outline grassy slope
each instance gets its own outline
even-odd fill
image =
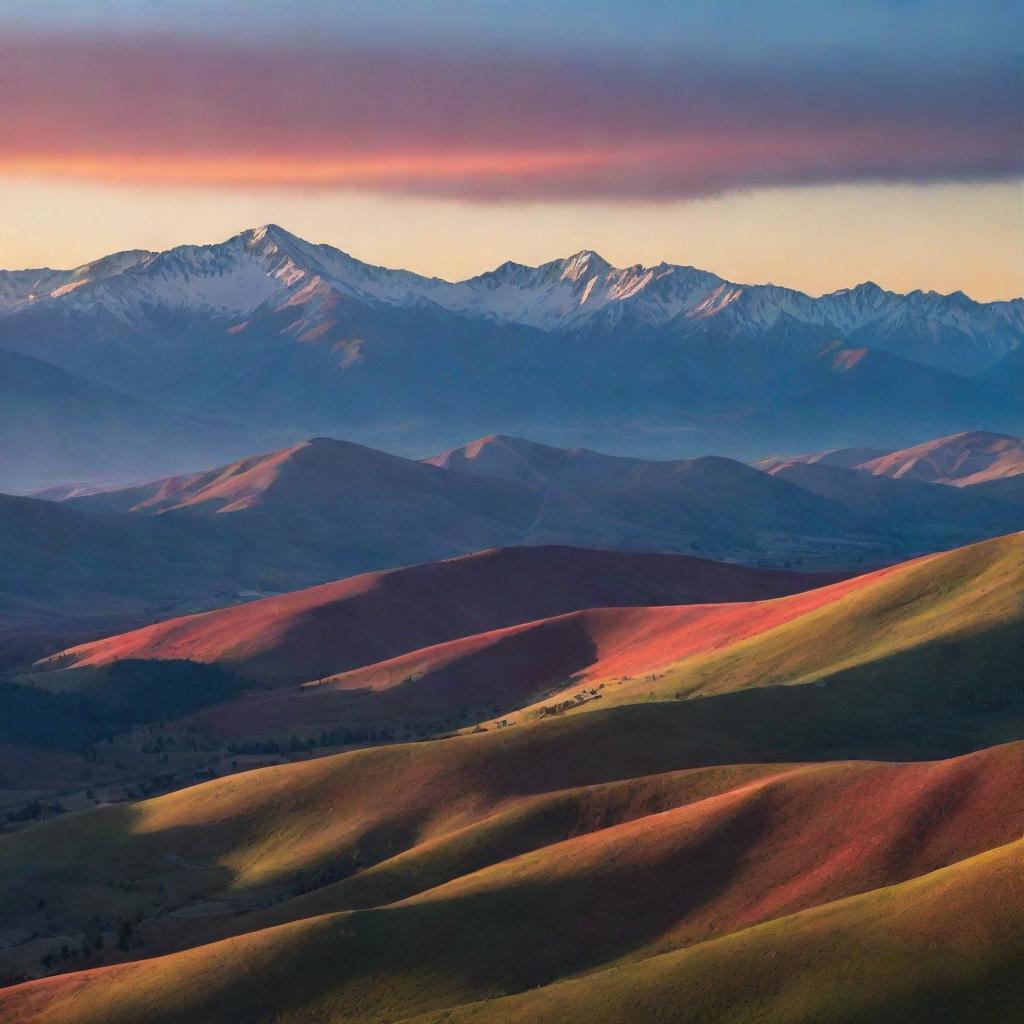
[[[1024,692],[1020,685],[1020,535],[931,559],[876,578],[871,587],[851,592],[834,605],[740,643],[730,650],[684,663],[672,672],[738,689],[687,700],[650,700],[648,687],[679,687],[676,677],[606,688],[607,699],[551,720],[449,741],[382,748],[230,778],[131,807],[101,808],[94,815],[59,819],[0,841],[0,865],[19,866],[4,896],[10,907],[34,903],[34,890],[71,879],[65,899],[83,912],[111,895],[94,887],[112,876],[162,879],[180,899],[189,886],[206,896],[229,884],[233,892],[280,884],[290,893],[303,878],[352,868],[356,850],[362,868],[500,811],[504,802],[554,791],[703,766],[824,759],[946,757],[1024,736]],[[885,628],[898,638],[917,637],[909,651],[830,675],[828,686],[743,686],[760,680],[746,662],[784,666],[791,678],[820,661],[845,666],[851,644],[844,639],[835,607],[847,607],[849,626],[864,647]],[[152,863],[152,850],[163,851],[168,843],[188,863],[198,862],[197,877],[169,861]],[[946,641],[953,632],[961,635],[957,657]],[[158,897],[144,886],[147,912]],[[111,849],[110,836],[124,839]]]
[[[939,708],[1000,707],[1024,697],[1024,534],[1017,533],[916,561],[817,592],[834,596],[834,600],[808,605],[808,594],[771,601],[781,612],[754,636],[739,635],[723,647],[719,641],[680,659],[665,658],[659,666],[649,657],[615,665],[621,676],[655,674],[656,678],[627,678],[604,693],[607,703],[620,704],[655,699],[707,697],[736,693],[753,688],[815,683],[822,687],[838,684],[897,701],[912,694]],[[781,609],[803,605],[797,617],[783,614]]]
[[[833,577],[754,569],[680,555],[627,553],[559,547],[519,547],[494,550],[340,580],[309,589],[164,622],[75,647],[47,661],[62,668],[107,665],[117,659],[188,659],[225,665],[250,678],[277,682],[304,681],[366,665],[451,639],[584,608],[756,600],[794,593],[830,582]]]
[[[389,1019],[550,983],[556,979],[694,943],[765,920],[917,875],[1015,839],[1024,829],[1024,750],[1014,744],[951,762],[899,765],[847,764],[689,773],[561,794],[548,804],[526,800],[476,827],[421,841],[421,849],[291,905],[235,922],[235,928],[254,929],[291,916],[297,920],[162,958],[22,986],[0,995],[0,1011],[16,1019],[85,1021],[253,1020],[351,1021]],[[172,853],[180,818],[162,821],[162,852]],[[218,804],[216,783],[192,812],[214,815]],[[403,888],[419,894],[372,909],[323,914],[328,909],[370,907],[403,896]],[[508,839],[517,835],[528,851],[509,858]],[[277,856],[295,847],[284,822]],[[443,884],[444,860],[464,873]]]
[[[695,659],[669,672],[659,688],[664,693],[678,683],[704,695],[747,687],[814,682],[857,668],[884,672],[884,665],[915,651],[941,650],[945,656],[934,667],[941,674],[931,682],[955,685],[960,674],[982,677],[1011,666],[1021,650],[1009,651],[1005,662],[998,650],[987,647],[986,638],[1004,637],[1009,628],[1024,641],[1024,534],[1013,534],[915,562],[877,579],[870,587],[851,591],[835,602],[761,636],[737,644],[726,651]],[[972,658],[958,660],[955,650],[970,645]]]
[[[245,893],[267,886],[283,886],[290,893],[299,880],[342,865],[353,871],[356,850],[364,867],[545,794],[714,762],[714,757],[677,740],[672,729],[657,735],[638,723],[648,742],[637,744],[637,731],[593,715],[582,730],[571,720],[532,730],[508,731],[433,743],[384,747],[232,776],[132,805],[115,805],[66,816],[0,838],[0,899],[11,920],[34,911],[39,892],[47,891],[53,909],[69,921],[87,922],[95,914],[152,913],[157,898],[172,907],[192,894]],[[700,794],[729,786],[736,772],[714,769],[703,779],[689,783]],[[139,892],[108,888],[107,881],[142,883]]]
[[[418,1024],[444,1021],[450,1024],[541,1024],[548,1021],[665,1024],[819,1024],[1009,1024],[1024,1016],[1024,973],[1020,969],[1020,951],[1024,938],[1024,841],[1019,841],[905,883],[836,902],[702,944],[524,994],[416,1019]]]
[[[516,717],[570,697],[582,686],[606,684],[601,701],[587,703],[582,710],[675,697],[708,697],[758,687],[810,683],[835,684],[851,695],[854,718],[879,704],[946,719],[1014,703],[1024,692],[1020,669],[1024,627],[1024,534],[1015,534],[799,594],[746,604],[596,609],[451,640],[328,678],[323,685],[252,693],[197,714],[193,724],[226,737],[316,735],[343,722],[383,723],[420,718],[440,723],[437,730],[492,717]],[[47,686],[89,679],[89,671],[64,671],[41,677]],[[321,645],[307,636],[309,623],[301,616],[297,636],[313,651]],[[329,621],[314,627],[314,634],[333,631]],[[230,622],[246,610],[230,609],[224,614]],[[257,634],[273,639],[276,634],[265,624]],[[1013,737],[1012,733],[986,737],[987,743]],[[360,618],[355,633],[364,634],[369,628]],[[955,743],[933,753],[957,750]],[[296,640],[283,639],[287,650]]]
[[[858,744],[874,729],[875,739],[918,720],[923,743],[910,756],[935,756],[1016,737],[1016,725],[1005,731],[988,731],[984,713],[1006,711],[1014,723],[1024,690],[1024,534],[1014,534],[797,595],[752,604],[641,609],[600,609],[479,635],[417,651],[331,679],[322,686],[257,695],[199,714],[197,722],[236,735],[273,735],[276,722],[313,732],[347,716],[391,717],[417,713],[442,715],[464,707],[501,707],[501,715],[523,722],[541,707],[573,696],[581,687],[606,684],[600,697],[569,713],[577,715],[608,707],[683,697],[720,698],[752,689],[814,683],[828,691],[750,696],[745,706],[723,700],[691,712],[701,722],[722,714],[726,724],[740,705],[777,717],[784,708],[821,725],[823,714],[839,735],[845,718],[850,744],[825,748],[829,756],[887,756],[885,742],[863,751]],[[937,745],[928,748],[924,728],[930,729]],[[885,719],[903,714],[902,726]],[[353,697],[369,686],[372,694]]]
[[[973,884],[976,861],[935,891],[950,914],[977,918],[967,954],[944,953],[961,941],[929,900],[907,919],[928,926],[929,957],[907,957],[872,916],[847,918],[846,903],[792,918],[794,931],[793,950],[774,931],[762,959],[794,958],[762,971],[727,959],[745,948],[700,940],[738,928],[736,943],[763,933],[745,926],[916,876],[1014,839],[1024,831],[1020,747],[1016,744],[945,766],[825,766],[679,770],[726,764],[859,757],[913,758],[953,754],[1024,735],[1024,692],[1020,686],[1022,537],[1018,535],[914,563],[728,649],[687,659],[653,682],[627,681],[595,709],[509,729],[429,744],[381,748],[229,778],[129,807],[106,808],[41,824],[0,841],[4,905],[27,913],[38,891],[54,893],[63,914],[166,911],[188,895],[292,897],[256,913],[171,928],[167,942],[180,945],[246,930],[214,946],[13,989],[0,997],[0,1015],[72,1021],[203,1020],[390,1020],[542,985],[683,944],[679,1003],[670,1003],[675,974],[662,984],[667,1007],[694,1004],[695,1020],[794,1020],[912,1020],[934,1004],[914,993],[943,976],[960,1019],[999,1020],[984,986],[1021,998],[1000,973],[1008,953],[1001,936],[1021,934],[1020,850],[989,881],[1003,889],[995,906]],[[509,1006],[525,1020],[563,1019],[542,1000],[572,999],[629,1011],[628,965],[595,980],[594,1003],[551,987]],[[846,993],[847,976],[835,966],[848,951],[856,972],[882,969],[885,1016],[871,1017],[866,993]],[[651,687],[676,689],[688,679],[700,699],[650,700]],[[103,888],[105,878],[135,874],[144,881],[142,894]],[[841,998],[833,1005],[821,978],[834,976]],[[709,974],[693,960],[702,950],[719,965]],[[888,963],[908,964],[905,974],[889,973]]]

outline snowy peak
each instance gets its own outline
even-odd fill
[[[268,223],[261,226],[243,231],[239,237],[245,240],[245,245],[257,245],[264,242],[269,244],[288,247],[297,244],[308,245],[298,237],[280,226],[272,223]]]
[[[145,263],[155,255],[152,251],[144,250],[130,250],[115,253],[83,265],[69,272],[71,278],[75,281],[87,281],[100,280],[112,277]]]
[[[112,254],[69,270],[52,270],[48,268],[19,271],[0,271],[0,313],[51,298],[61,298],[90,283],[116,276],[149,260],[155,254],[145,250],[131,250]]]
[[[612,269],[611,265],[594,251],[590,250],[583,250],[563,261],[562,279],[577,282],[584,278],[603,275]]]
[[[709,290],[723,283],[720,278],[702,271],[662,263],[652,268],[638,265],[617,269],[593,250],[583,250],[569,257],[533,267],[509,262],[486,274],[452,285],[436,281],[432,296],[435,302],[459,312],[519,323],[545,330],[576,330],[619,323],[632,317],[639,326],[663,326],[699,301]]]
[[[244,251],[263,258],[272,260],[282,258],[304,260],[309,254],[303,250],[314,248],[295,236],[276,225],[268,224],[257,228],[247,230],[235,237]]]
[[[245,252],[273,263],[289,261],[297,267],[309,272],[322,270],[324,262],[333,263],[341,261],[347,264],[358,263],[347,254],[328,246],[320,246],[310,243],[274,224],[267,224],[260,227],[244,231],[226,244],[237,240]]]
[[[508,261],[494,270],[457,283],[367,264],[329,245],[310,243],[275,224],[265,224],[213,245],[184,245],[159,253],[121,252],[70,271],[37,270],[0,273],[0,316],[43,305],[78,314],[97,312],[119,319],[128,327],[153,322],[166,310],[185,315],[243,320],[267,311],[295,310],[296,337],[313,325],[319,330],[339,302],[375,306],[416,307],[425,304],[457,314],[559,333],[619,335],[660,329],[684,336],[712,323],[733,336],[763,333],[776,327],[823,330],[849,341],[966,374],[978,373],[1024,342],[1024,300],[983,304],[959,292],[948,295],[917,291],[904,295],[887,291],[871,281],[816,298],[777,285],[739,285],[697,268],[664,264],[617,268],[591,249],[533,267]]]

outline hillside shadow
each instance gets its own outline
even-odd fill
[[[727,889],[735,879],[739,863],[768,827],[768,807],[752,802],[692,837],[683,849],[662,851],[625,866],[616,855],[579,873],[557,879],[560,865],[552,861],[552,880],[510,878],[475,892],[440,893],[434,899],[342,914],[301,949],[303,985],[319,987],[319,979],[329,979],[333,999],[357,999],[366,1012],[412,1014],[452,1004],[453,998],[478,998],[520,991],[578,972],[592,970],[644,948]],[[276,959],[274,984],[286,989],[294,983],[287,963],[298,949]],[[408,978],[435,978],[424,990],[409,992]],[[288,993],[282,993],[282,1005],[289,1004]]]
[[[940,759],[1024,737],[1024,629],[1013,624],[953,643],[937,643],[850,669],[814,683],[755,687],[743,691],[682,699],[651,699],[638,703],[578,710],[519,730],[516,737],[496,736],[478,776],[497,794],[530,794],[674,770],[727,764],[857,759],[898,760]]]

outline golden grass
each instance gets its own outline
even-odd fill
[[[744,1023],[1016,1021],[1024,1008],[1019,952],[1024,930],[1024,753],[1019,742],[937,763],[794,763],[871,756],[900,760],[957,753],[1024,735],[1024,693],[1019,691],[1024,569],[1024,534],[911,563],[838,595],[835,601],[723,650],[686,659],[654,681],[623,685],[606,699],[557,718],[449,740],[378,748],[234,776],[136,804],[64,816],[0,838],[0,899],[15,919],[44,891],[64,920],[84,922],[97,912],[145,916],[146,953],[176,946],[173,954],[32,983],[0,992],[0,1020],[79,1024],[402,1021],[674,1021]],[[230,901],[220,918],[169,920],[165,915],[193,897]],[[282,900],[242,916],[231,913],[231,899]],[[138,892],[109,886],[109,878],[139,880]],[[692,699],[664,699],[684,686]]]
[[[544,986],[577,974],[591,975],[598,994],[574,1016],[551,1012],[544,1001],[562,999],[559,986],[526,995],[508,1011],[510,1020],[628,1020],[598,1013],[602,986],[651,964],[673,963],[658,954],[682,948],[740,958],[713,976],[705,1007],[760,1006],[744,980],[758,969],[746,963],[743,945],[718,953],[714,936],[758,934],[757,922],[781,917],[779,935],[803,935],[801,909],[825,905],[824,927],[793,961],[777,963],[788,985],[781,1007],[798,1009],[844,961],[816,953],[817,946],[846,950],[846,918],[827,911],[853,893],[879,889],[883,908],[895,897],[879,886],[927,875],[936,866],[962,863],[970,881],[974,855],[989,847],[1016,850],[1017,896],[1000,871],[984,885],[1003,885],[995,908],[975,883],[978,948],[997,956],[982,940],[994,910],[1014,921],[1024,908],[1019,847],[1005,846],[1024,830],[1024,751],[1017,744],[938,763],[894,765],[859,763],[687,772],[535,797],[305,898],[235,922],[245,933],[167,956],[16,987],[0,994],[0,1019],[122,1024],[146,1021],[388,1021]],[[950,947],[947,959],[961,953],[964,926],[936,910],[929,919],[919,907],[910,920],[928,923],[927,941]],[[469,1019],[502,1020],[504,1002],[493,1009],[466,1010]],[[522,854],[504,846],[516,834],[527,836]],[[904,993],[895,985],[886,994],[898,1003]],[[889,956],[881,934],[877,956]],[[872,955],[870,931],[862,955]]]

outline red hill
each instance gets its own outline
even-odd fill
[[[799,592],[831,581],[835,577],[751,568],[680,555],[643,554],[541,546],[487,550],[474,555],[362,575],[271,598],[169,621],[73,648],[49,661],[62,667],[100,666],[122,658],[181,659],[222,664],[252,678],[277,682],[317,679],[454,639],[586,608],[754,601]]]

